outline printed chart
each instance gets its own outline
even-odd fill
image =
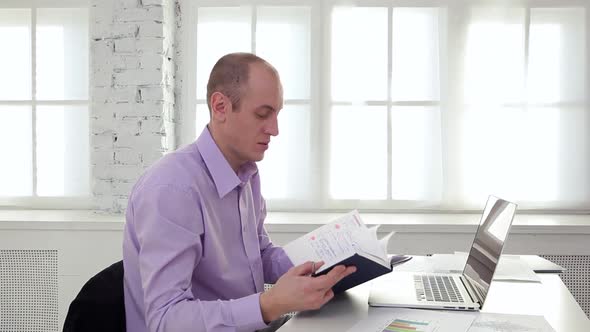
[[[474,315],[455,314],[440,311],[428,310],[421,310],[398,308],[370,308],[368,317],[359,322],[347,331],[350,332],[466,332],[472,324],[475,317]]]
[[[433,325],[431,322],[405,319],[398,319],[393,320],[382,332],[434,332]]]

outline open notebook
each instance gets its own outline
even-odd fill
[[[379,226],[368,228],[362,221],[358,212],[354,210],[287,244],[284,249],[289,257],[295,265],[303,264],[308,261],[324,261],[324,265],[317,270],[314,275],[321,275],[327,273],[336,265],[357,266],[357,271],[342,280],[332,288],[334,292],[338,293],[389,272],[392,270],[392,258],[388,257],[387,252],[388,243],[394,232],[390,233],[380,240],[377,236],[377,230]],[[399,258],[394,255],[394,259]]]

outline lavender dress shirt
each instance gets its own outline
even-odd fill
[[[136,184],[129,198],[123,242],[125,307],[127,332],[200,331],[251,331],[267,327],[260,312],[259,297],[264,290],[264,282],[273,283],[293,265],[282,249],[272,244],[263,224],[266,214],[265,202],[260,193],[260,182],[256,163],[246,163],[235,173],[220,151],[206,127],[195,143],[167,155],[146,171]]]

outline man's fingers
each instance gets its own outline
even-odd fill
[[[325,263],[323,261],[317,262],[313,262],[309,261],[294,267],[287,273],[289,273],[293,275],[300,276],[309,275],[318,270],[320,266],[321,266]]]
[[[309,274],[311,272],[313,263],[309,261],[297,266],[295,266],[288,271],[289,274],[298,276],[303,275]]]
[[[348,267],[341,265],[339,265],[335,267],[326,275],[328,276],[334,280],[334,284],[341,280],[345,277],[356,271],[356,267],[354,266],[348,266]]]
[[[356,266],[348,266],[344,272],[342,273],[345,275],[341,278],[343,278],[355,272],[356,272],[357,269]]]
[[[325,302],[327,302],[333,298],[334,297],[334,293],[332,289],[331,289],[327,291],[324,298]]]
[[[313,271],[314,273],[320,269],[324,264],[324,261],[317,261],[319,262],[315,262],[314,271]]]
[[[317,278],[313,279],[313,287],[318,290],[328,289],[333,287],[334,285],[345,277],[356,271],[356,267],[352,266],[346,267],[342,265],[338,265],[333,268],[330,272]]]

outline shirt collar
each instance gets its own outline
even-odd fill
[[[247,162],[238,169],[238,174],[235,173],[228,162],[223,155],[210,133],[207,125],[197,140],[196,143],[198,150],[202,157],[216,187],[219,197],[222,198],[238,186],[242,187],[259,171],[255,162]]]

